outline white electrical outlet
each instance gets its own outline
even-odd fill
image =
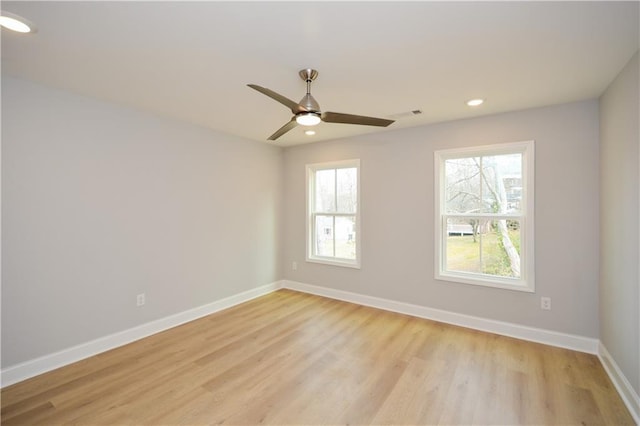
[[[541,309],[544,310],[551,310],[551,298],[549,297],[541,297]]]
[[[136,302],[137,306],[140,307],[144,305],[145,305],[146,300],[145,293],[142,293],[137,295]]]
[[[297,263],[298,262],[294,261],[292,263],[292,270],[295,271],[297,270]]]

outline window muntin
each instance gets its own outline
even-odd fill
[[[533,245],[533,141],[471,148],[437,151],[435,155],[436,211],[436,279],[534,292]]]
[[[308,207],[307,230],[307,261],[360,268],[359,219],[359,160],[348,160],[337,162],[307,165],[307,195]]]

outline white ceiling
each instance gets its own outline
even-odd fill
[[[228,133],[263,142],[292,116],[287,108],[246,86],[248,82],[267,87],[298,102],[305,92],[305,84],[296,73],[307,66],[320,71],[311,91],[323,110],[383,117],[418,109],[424,114],[400,119],[387,128],[320,123],[314,137],[305,136],[300,126],[271,144],[286,146],[392,129],[598,97],[639,47],[639,2],[161,2],[2,2],[2,10],[18,14],[36,23],[39,32],[24,36],[2,29],[2,73],[169,116]],[[464,103],[473,97],[487,98],[484,105],[473,110]]]

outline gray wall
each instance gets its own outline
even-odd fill
[[[600,339],[636,391],[640,394],[640,278],[639,274],[640,254],[640,210],[639,206],[640,188],[639,83],[639,60],[636,54],[607,89],[600,99],[601,141],[600,153],[601,189],[600,221],[601,243],[600,270]]]
[[[3,76],[2,87],[2,368],[232,295],[282,278],[467,314],[596,338],[599,334],[598,308],[599,210],[599,113],[597,100],[510,113],[281,149]],[[536,294],[436,281],[434,277],[433,228],[433,150],[527,140],[536,140]],[[305,164],[352,158],[361,158],[362,201],[362,270],[305,263]],[[602,271],[601,337],[613,355],[633,378],[633,356],[621,344],[639,331],[621,320],[637,318],[638,247],[637,128],[624,131],[623,140],[635,145],[635,164],[626,168],[611,167],[610,178],[629,172],[635,186],[635,208],[602,209],[603,237],[612,241],[616,232],[604,233],[622,209],[635,218],[635,236],[627,245],[635,252],[635,272]],[[626,96],[634,68],[628,68],[602,99],[603,136],[613,148],[603,147],[602,156],[620,154],[616,135],[620,110],[629,113]],[[540,311],[540,296],[552,297],[553,311]],[[147,306],[136,309],[135,294],[147,293]],[[606,286],[622,286],[635,295],[635,306],[629,293],[610,292]],[[603,264],[620,260],[604,253]],[[298,271],[291,271],[291,261],[298,261]]]
[[[598,104],[595,100],[381,133],[330,142],[286,148],[285,153],[285,191],[283,272],[286,279],[435,308],[594,338],[598,338],[598,226],[599,222],[598,171]],[[535,139],[536,170],[535,189],[536,195],[535,232],[536,294],[434,280],[434,223],[433,150]],[[362,270],[305,263],[305,164],[358,157],[361,161]],[[551,296],[553,311],[540,310],[540,296]],[[296,272],[291,269],[291,261],[299,262]]]
[[[167,119],[2,76],[2,368],[230,296],[280,279],[280,211],[282,204],[282,150]],[[136,294],[146,292],[147,302],[143,308],[136,308]]]

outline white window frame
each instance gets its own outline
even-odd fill
[[[306,260],[309,262],[360,269],[361,265],[361,217],[360,212],[361,208],[360,199],[360,159],[346,160],[322,163],[310,164],[306,165],[306,191],[307,209],[306,213],[307,217],[306,224]],[[341,169],[344,168],[356,168],[357,190],[356,213],[332,212],[325,212],[315,211],[315,172],[321,170]],[[355,218],[355,227],[356,259],[351,259],[315,255],[313,249],[315,241],[315,215],[338,216],[347,216]]]
[[[439,280],[535,293],[534,232],[534,140],[464,148],[434,151],[435,229],[435,279]],[[487,219],[503,218],[508,219],[516,219],[520,221],[521,236],[520,251],[521,265],[520,278],[502,277],[484,274],[446,270],[446,264],[447,218],[456,215],[447,215],[445,211],[445,191],[442,187],[445,181],[444,172],[444,162],[449,159],[511,154],[521,153],[523,157],[522,166],[522,197],[523,205],[521,209],[521,214],[477,214],[478,218]],[[476,216],[471,213],[463,216]]]

